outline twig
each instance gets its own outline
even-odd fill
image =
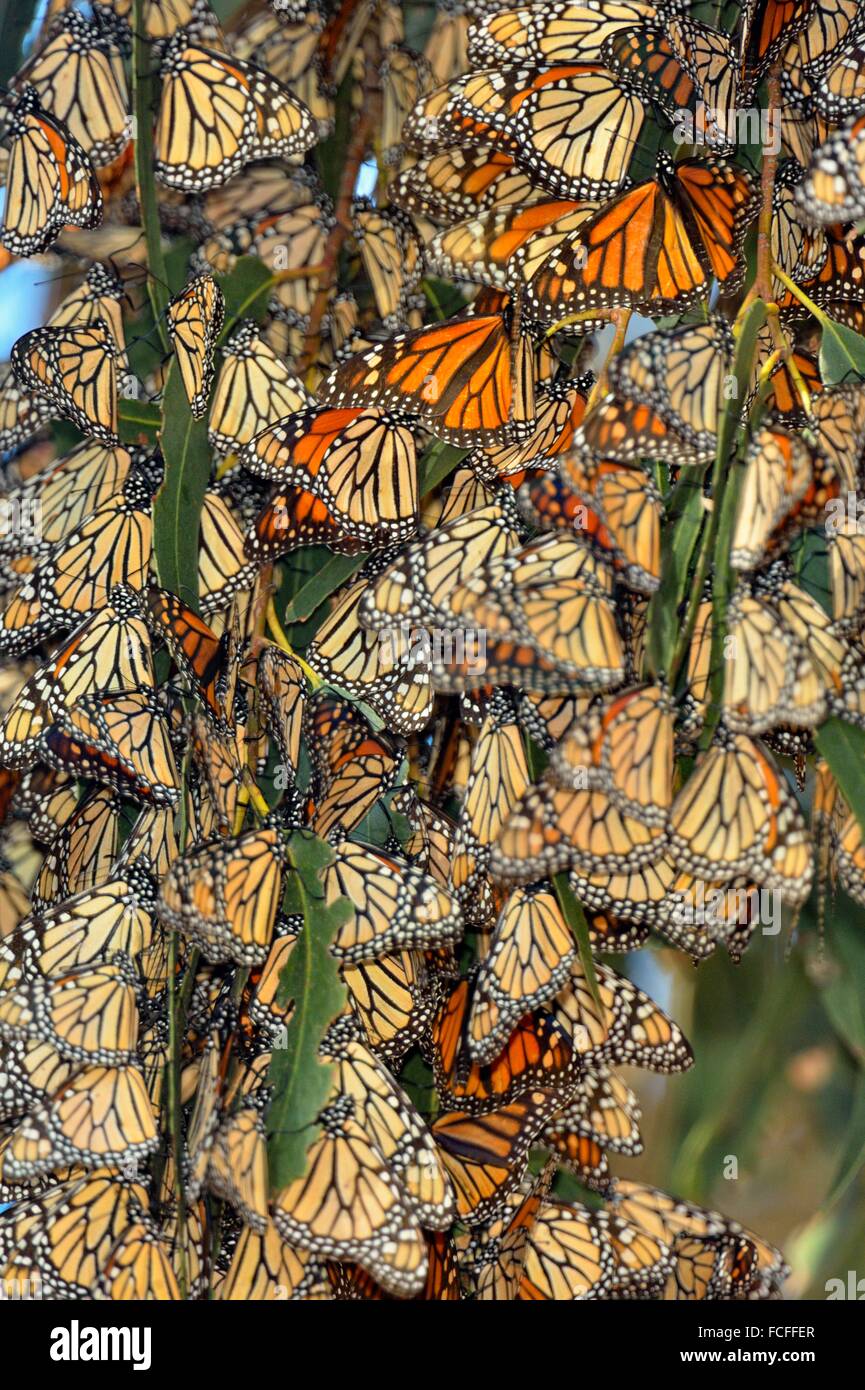
[[[764,152],[761,173],[761,198],[758,222],[756,270],[754,282],[746,302],[757,297],[768,303],[773,300],[771,238],[775,178],[778,164],[778,153],[770,149]],[[780,59],[773,64],[768,75],[767,86],[768,107],[773,128],[776,121],[780,121],[781,105],[780,80]]]
[[[589,394],[586,405],[586,414],[608,392],[608,373],[610,362],[623,348],[632,312],[632,308],[615,308],[610,315],[610,322],[615,325],[615,331],[613,339],[603,365]]]
[[[277,645],[300,666],[314,690],[325,684],[322,680],[303,658],[294,650],[283,629],[277,615],[273,598],[269,597],[266,613],[267,625]]]

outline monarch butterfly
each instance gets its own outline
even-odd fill
[[[424,1237],[428,1255],[428,1271],[423,1290],[415,1297],[416,1301],[461,1301],[459,1270],[453,1242],[447,1234],[440,1232],[425,1233]],[[327,1272],[337,1300],[378,1300],[391,1298],[361,1267],[342,1262],[338,1265],[328,1262]]]
[[[352,226],[354,237],[359,249],[363,266],[371,285],[378,315],[388,326],[397,324],[404,318],[409,297],[420,281],[424,264],[422,247],[411,219],[397,207],[377,208],[365,201],[356,201],[352,210]]]
[[[823,0],[822,4],[810,6],[805,25],[795,36],[784,54],[783,68],[808,90],[814,78],[823,74],[832,66],[839,52],[843,52],[860,28],[858,7],[849,0]]]
[[[573,723],[551,756],[550,777],[560,786],[575,789],[583,786],[603,790],[623,813],[641,820],[648,825],[664,825],[671,805],[674,764],[674,707],[666,693],[658,686],[646,685],[623,692],[594,707],[584,716]]]
[[[522,332],[512,342],[512,310],[508,297],[490,290],[479,296],[469,310],[440,324],[397,335],[347,359],[329,374],[319,388],[319,398],[337,407],[376,406],[416,414],[437,437],[449,443],[471,447],[495,444],[524,429],[534,415],[534,370],[531,340]]]
[[[468,463],[477,475],[486,480],[511,477],[527,467],[536,466],[568,450],[585,411],[586,393],[592,378],[582,377],[575,380],[563,379],[539,386],[536,393],[536,410],[533,430],[526,440],[490,449],[475,449],[469,456]],[[444,516],[439,524],[445,524]]]
[[[189,937],[215,965],[225,960],[248,965],[260,964],[266,959],[280,899],[283,856],[277,830],[262,827],[232,839],[220,840],[192,848],[175,860],[161,885],[156,908],[159,916],[167,924]]]
[[[111,592],[108,605],[82,623],[62,645],[56,655],[30,677],[7,712],[0,737],[0,755],[8,766],[23,766],[35,759],[38,742],[44,730],[62,708],[101,688],[154,688],[154,679],[149,638],[134,591],[117,585]]]
[[[507,881],[530,882],[572,866],[588,873],[619,872],[638,868],[657,859],[664,847],[666,837],[663,825],[649,825],[621,811],[607,792],[589,789],[562,789],[545,780],[527,790],[509,815],[491,855],[491,872]]]
[[[420,1292],[426,1277],[427,1256],[424,1241],[396,1183],[379,1154],[351,1114],[352,1102],[346,1096],[328,1105],[319,1117],[323,1132],[309,1151],[306,1175],[293,1181],[277,1195],[273,1209],[274,1225],[284,1239],[320,1255],[357,1261],[387,1290],[406,1297]]]
[[[247,1226],[242,1230],[233,1252],[230,1264],[224,1278],[216,1287],[215,1296],[219,1301],[287,1301],[304,1300],[310,1295],[318,1276],[319,1266],[312,1254],[286,1243],[277,1231],[272,1219],[268,1218],[264,1232],[260,1234]]]
[[[118,446],[116,366],[118,349],[104,320],[98,319],[88,326],[49,327],[34,329],[17,340],[12,349],[13,368],[21,385],[48,400],[57,414],[71,421],[83,433],[109,446]]]
[[[707,1301],[748,1297],[757,1284],[753,1246],[743,1237],[710,1237],[704,1238],[680,1236],[672,1243],[673,1266],[668,1277],[663,1296],[665,1300]]]
[[[433,1058],[436,1087],[444,1105],[470,1114],[481,1114],[506,1104],[533,1085],[560,1092],[560,1106],[564,1105],[579,1068],[569,1036],[547,1010],[539,1009],[523,1014],[515,1025],[505,1028],[503,1042],[496,1036],[481,1039],[478,1026],[479,1012],[475,1007],[476,983],[463,978],[444,996],[432,1025]],[[489,1060],[471,1060],[479,1049]]]
[[[45,42],[16,75],[16,86],[27,83],[34,88],[40,102],[56,121],[62,122],[96,165],[108,164],[122,152],[130,137],[127,91],[122,59],[124,43],[118,26],[111,24],[105,9],[99,9],[97,22],[90,22],[75,10],[62,11],[52,24]]]
[[[732,348],[729,329],[722,321],[714,319],[708,324],[670,329],[658,329],[641,336],[615,357],[610,365],[610,388],[616,396],[648,407],[701,458],[714,455],[716,444],[716,424],[723,397]]]
[[[470,1027],[468,1046],[474,1059],[479,1062],[489,1061],[504,1044],[511,1029],[520,1018],[555,995],[567,980],[576,949],[574,938],[562,915],[561,909],[549,883],[541,882],[525,887],[518,887],[509,896],[497,921],[494,934],[479,969],[472,1004],[472,1014],[489,999],[497,1012],[496,1026],[479,1042]]]
[[[751,1245],[759,1275],[761,1296],[765,1296],[785,1279],[789,1272],[781,1252],[753,1232],[715,1212],[637,1182],[617,1178],[614,1198],[616,1209],[636,1226],[672,1245],[678,1235],[685,1235],[699,1240],[718,1241],[741,1240]]]
[[[146,595],[146,610],[154,633],[164,639],[183,676],[189,682],[213,720],[221,728],[225,726],[224,691],[227,674],[227,646],[200,617],[170,591],[153,587]]]
[[[861,115],[850,117],[838,130],[832,132],[813,152],[804,179],[796,186],[795,195],[802,218],[809,223],[828,223],[851,222],[861,217],[865,206],[865,186],[862,175],[865,124]]]
[[[51,405],[40,397],[24,392],[18,384],[10,362],[0,368],[0,450],[5,452],[33,436],[52,415]]]
[[[432,1137],[408,1097],[393,1079],[385,1067],[350,1031],[357,1026],[346,1018],[331,1025],[323,1045],[324,1052],[337,1062],[337,1086],[339,1093],[353,1100],[356,1118],[381,1155],[391,1176],[401,1187],[404,1199],[417,1220],[427,1229],[446,1230],[454,1219],[455,1205],[447,1176]]]
[[[483,1115],[474,1115],[458,1110],[441,1115],[432,1126],[432,1132],[455,1190],[459,1220],[471,1226],[487,1221],[520,1183],[524,1175],[529,1148],[547,1119],[561,1103],[558,1092],[539,1087],[530,1089],[500,1108]]]
[[[645,1234],[608,1211],[592,1212],[586,1207],[549,1200],[542,1202],[528,1237],[522,1280],[517,1297],[523,1301],[550,1300],[570,1301],[610,1297],[657,1297],[669,1268],[670,1258],[666,1244]]]
[[[576,683],[597,690],[620,683],[624,675],[623,652],[614,617],[611,571],[574,535],[562,532],[544,536],[491,561],[450,598],[451,608],[457,617],[470,617],[476,626],[487,631],[487,636],[501,637],[528,646],[554,666],[554,672],[534,685],[535,674],[530,666],[520,683],[526,688],[562,690]]]
[[[493,705],[485,718],[472,753],[470,770],[464,793],[450,867],[451,881],[467,912],[477,889],[477,880],[487,869],[494,844],[511,810],[519,801],[530,781],[524,743],[519,728],[506,708]]]
[[[240,462],[254,473],[272,482],[302,487],[321,500],[346,533],[373,548],[408,539],[416,530],[418,522],[417,473],[413,435],[401,418],[375,408],[363,410],[315,407],[297,412],[258,434],[240,453]]]
[[[138,1035],[138,1011],[134,986],[136,978],[130,959],[116,952],[110,961],[75,967],[48,981],[32,976],[4,992],[0,1000],[0,1031],[3,1035],[44,1042],[68,1061],[111,1066],[130,1064],[135,1060]]]
[[[215,345],[223,326],[225,310],[224,296],[211,275],[200,275],[189,282],[181,292],[170,301],[167,310],[168,326],[177,356],[185,392],[194,418],[200,418],[204,415],[213,382],[214,372],[213,358]]]
[[[30,256],[42,253],[55,241],[62,228],[70,224],[84,228],[98,227],[102,221],[103,199],[93,166],[86,152],[61,122],[42,109],[35,88],[25,86],[8,120],[4,139],[10,142],[10,149],[3,224],[0,241],[14,256]]]
[[[289,1018],[294,1002],[284,1003],[278,1002],[278,989],[282,970],[291,953],[299,929],[292,919],[278,919],[275,928],[275,934],[267,959],[261,968],[251,973],[250,982],[253,987],[249,1007],[249,1016],[252,1024],[266,1032],[272,1024],[280,1027]]]
[[[277,215],[269,214],[254,227],[253,248],[268,269],[276,274],[284,270],[292,270],[293,275],[277,281],[273,293],[273,305],[290,324],[304,320],[311,310],[315,299],[317,280],[313,270],[308,274],[300,274],[307,266],[311,268],[320,265],[325,255],[328,237],[334,224],[331,202],[319,193]],[[292,351],[289,356],[300,355]]]
[[[122,488],[88,516],[77,529],[68,535],[40,560],[34,576],[34,587],[52,626],[67,626],[75,616],[103,607],[118,586],[140,590],[145,582],[152,553],[151,486],[146,476],[135,469],[129,473]]]
[[[236,228],[240,224],[251,222],[255,225],[259,219],[284,212],[307,201],[310,195],[310,184],[303,171],[291,168],[277,160],[259,162],[246,168],[241,175],[204,195],[202,208],[208,231],[213,233]]]
[[[408,1050],[426,1037],[434,1005],[428,974],[421,953],[405,951],[352,965],[342,964],[340,972],[348,992],[351,1009],[361,1025],[368,1046],[387,1062],[395,1067]]]
[[[196,0],[144,0],[143,16],[144,30],[148,37],[158,43],[172,36],[177,29],[197,26],[201,19],[201,8]],[[129,23],[132,14],[133,0],[111,0],[111,7],[118,16]]]
[[[534,272],[523,293],[530,316],[547,327],[577,312],[600,307],[631,306],[650,314],[677,312],[705,296],[713,275],[727,292],[739,283],[744,272],[741,248],[744,231],[756,210],[755,184],[748,174],[721,160],[683,159],[674,165],[663,152],[658,158],[657,175],[616,196],[563,241]],[[531,251],[531,243],[512,258],[517,266]]]
[[[393,732],[407,736],[428,724],[432,713],[433,699],[426,653],[421,635],[369,632],[359,624],[359,611],[367,590],[366,582],[362,580],[347,587],[319,629],[306,654],[307,664],[327,681],[367,704],[386,721]]]
[[[277,491],[257,516],[252,531],[245,537],[244,554],[256,566],[264,565],[297,548],[323,545],[336,554],[354,555],[363,552],[364,543],[346,531],[341,523],[329,510],[325,502],[303,487],[287,487]]]
[[[739,47],[744,89],[743,97],[750,95],[759,80],[776,58],[790,45],[810,19],[812,11],[811,0],[746,0],[742,13]]]
[[[169,806],[143,806],[131,827],[114,867],[115,873],[131,877],[137,864],[152,878],[161,878],[177,855],[177,843],[174,832],[174,810]]]
[[[390,805],[407,817],[412,827],[412,834],[405,844],[405,852],[412,862],[417,864],[437,882],[446,887],[449,883],[451,854],[456,830],[455,823],[447,816],[420,799],[411,791],[411,803],[408,807],[394,796]]]
[[[0,1116],[4,1120],[16,1120],[43,1100],[46,1094],[54,1093],[66,1083],[75,1070],[75,1063],[66,1059],[51,1043],[10,1032],[4,1036],[4,1071],[3,1086],[0,1092]]]
[[[653,863],[629,872],[585,875],[578,871],[570,875],[574,891],[589,912],[618,914],[614,920],[629,923],[645,923],[670,943],[698,960],[712,954],[719,939],[725,939],[726,926],[724,918],[728,908],[736,926],[743,904],[748,911],[750,889],[743,879],[735,879],[728,885],[719,879],[707,882],[679,866],[676,860],[667,851]]]
[[[291,5],[273,7],[278,13],[256,14],[247,18],[243,26],[234,37],[237,56],[257,60],[256,53],[268,61],[262,63],[282,81],[290,85],[301,79],[314,62],[325,22],[324,17],[316,7]]]
[[[836,631],[842,632],[859,627],[865,602],[865,539],[861,532],[858,519],[841,518],[829,537],[829,570],[833,621]]]
[[[458,222],[468,217],[478,217],[503,203],[523,208],[543,197],[543,190],[534,185],[528,175],[516,166],[510,156],[499,150],[479,146],[471,149],[451,149],[427,156],[398,174],[390,188],[390,200],[406,212],[446,223]]]
[[[44,1293],[49,1297],[61,1299],[89,1299],[115,1243],[126,1227],[133,1212],[147,1212],[149,1204],[146,1188],[139,1183],[127,1181],[115,1171],[100,1167],[51,1185],[42,1195],[30,1197],[20,1212],[5,1219],[10,1228],[0,1256],[4,1260],[12,1255],[27,1267],[37,1269]]]
[[[810,231],[803,226],[795,195],[795,188],[802,176],[802,170],[792,160],[779,170],[773,194],[773,216],[771,232],[772,259],[787,275],[797,281],[813,279],[823,267],[829,254],[829,244],[823,231],[819,228]],[[779,282],[776,287],[779,298],[783,293],[783,286]]]
[[[562,1157],[567,1157],[562,1140],[570,1133],[589,1138],[606,1150],[634,1156],[643,1150],[640,1128],[641,1111],[636,1095],[618,1074],[602,1063],[595,1062],[578,1083],[575,1093],[565,1110],[551,1121],[544,1135],[544,1142]]]
[[[208,1165],[207,1182],[210,1189],[232,1205],[239,1213],[245,1225],[263,1235],[268,1224],[268,1179],[266,1137],[263,1119],[255,1109],[245,1108],[223,1118],[216,1130]]]
[[[208,616],[227,607],[236,593],[250,585],[254,577],[252,568],[246,560],[244,535],[233,511],[226,500],[209,489],[204,496],[200,520],[198,567],[199,602],[203,613]]]
[[[437,519],[437,527],[444,527],[470,512],[499,503],[503,508],[509,506],[503,487],[496,487],[492,481],[485,481],[474,467],[461,465],[452,476],[451,485],[439,500],[441,504]],[[485,460],[487,456],[479,451],[478,456]]]
[[[863,49],[861,33],[854,33],[846,42],[832,51],[831,57],[824,60],[819,79],[814,88],[812,99],[816,108],[829,119],[834,121],[857,114],[862,109],[864,92],[862,79]]]
[[[49,326],[55,328],[90,325],[101,319],[107,326],[111,336],[121,355],[125,346],[123,322],[119,306],[125,298],[125,291],[120,280],[113,272],[99,262],[91,267],[81,285],[64,298],[49,320]]]
[[[813,822],[816,837],[820,846],[831,853],[832,864],[845,891],[853,901],[862,905],[865,900],[865,850],[861,829],[855,815],[850,812],[825,766],[817,770],[822,773],[814,799]]]
[[[51,766],[105,782],[120,792],[160,805],[173,805],[179,797],[179,785],[173,753],[159,705],[151,692],[119,691],[86,696],[69,708],[60,710],[55,721],[42,735],[39,756]]]
[[[352,915],[337,931],[330,950],[339,958],[352,962],[406,949],[428,949],[457,941],[463,930],[459,906],[449,893],[418,869],[398,862],[377,849],[345,840],[336,846],[334,863],[325,871],[323,879],[326,901],[331,904],[341,897],[347,898],[354,908]]]
[[[708,751],[698,761],[694,771],[674,801],[670,821],[670,845],[682,864],[692,872],[716,878],[732,878],[738,874],[752,874],[756,882],[778,892],[793,907],[806,899],[813,875],[809,835],[795,799],[767,751],[745,735],[721,733]]]
[[[572,1043],[577,1063],[593,1068],[598,1061],[614,1065],[626,1063],[666,1074],[687,1070],[694,1061],[690,1045],[678,1027],[651,998],[625,977],[597,962],[595,966],[600,1008],[590,988],[581,964],[574,960],[569,982],[551,1004],[552,1016],[560,1030]]]
[[[859,471],[865,448],[865,393],[858,384],[827,387],[813,402],[813,413],[818,451],[833,467],[847,490],[854,491],[858,484]]]
[[[169,1248],[162,1238],[153,1222],[147,1219],[146,1213],[141,1213],[122,1233],[109,1255],[100,1277],[99,1286],[106,1299],[121,1301],[168,1301],[181,1299],[180,1287],[171,1264]]]
[[[781,144],[783,152],[793,158],[802,170],[807,169],[814,150],[824,142],[831,130],[831,124],[815,110],[812,97],[803,95],[796,86],[796,75],[786,68],[781,75],[782,107],[780,117]]]
[[[252,159],[276,156],[287,158],[302,155],[316,139],[311,114],[286,88],[263,70],[190,42],[180,31],[169,42],[162,61],[162,97],[155,138],[155,167],[157,179],[169,186],[197,193],[227,181]]]
[[[782,568],[775,565],[758,578],[750,592],[744,587],[734,594],[727,615],[727,632],[735,640],[725,663],[723,714],[726,725],[734,731],[759,734],[779,724],[812,728],[826,717],[828,696],[841,690],[845,645],[826,628],[825,612],[814,599],[792,583]]]
[[[26,550],[39,555],[77,530],[85,518],[122,490],[132,463],[132,455],[122,446],[115,448],[93,441],[82,443],[63,458],[49,465],[32,479],[7,493],[10,502],[17,503],[24,516],[28,507],[39,510],[40,526],[31,535],[21,530],[0,540],[0,550],[11,554],[14,545],[19,554]]]
[[[587,463],[581,453],[564,453],[559,460],[559,477],[545,475],[523,486],[518,495],[520,507],[529,520],[541,528],[575,532],[597,556],[611,564],[624,584],[643,593],[651,593],[659,586],[661,565],[661,497],[652,480],[641,471],[608,459]]]
[[[261,648],[256,670],[256,680],[259,693],[259,708],[269,735],[277,747],[282,764],[293,780],[297,775],[306,703],[303,671],[293,658],[272,644],[267,644]]]
[[[732,148],[736,145],[737,67],[732,39],[727,34],[696,21],[684,14],[667,15],[663,29],[650,24],[633,32],[621,31],[605,40],[601,56],[613,72],[620,73],[627,84],[658,105],[673,122],[688,135],[694,134],[702,144]]]
[[[390,789],[398,769],[398,760],[394,748],[384,734],[375,734],[360,710],[322,691],[309,702],[309,730],[311,741],[312,776],[309,797],[309,824],[321,838],[327,838],[339,829],[346,836],[360,823],[381,795]]]
[[[769,391],[765,398],[766,410],[783,423],[798,425],[805,424],[808,417],[804,404],[800,382],[804,384],[810,403],[823,391],[818,362],[812,354],[795,350],[790,356],[790,362],[780,360],[772,370],[769,379]],[[794,379],[793,370],[798,374],[798,381]]]
[[[144,1158],[158,1147],[156,1120],[139,1071],[133,1066],[110,1067],[83,1066],[53,1096],[47,1097],[13,1129],[0,1150],[0,1170],[4,1179],[18,1182],[74,1163],[95,1169],[105,1164],[118,1165]]]
[[[402,131],[405,142],[420,154],[429,154],[454,145],[487,145],[502,150],[552,194],[569,199],[606,197],[622,184],[643,123],[645,107],[637,95],[623,89],[605,68],[584,63],[541,67],[515,65],[471,72],[424,96],[410,114]]]
[[[501,289],[518,291],[521,285],[530,280],[535,268],[571,233],[576,233],[598,207],[595,202],[542,199],[524,207],[520,205],[502,205],[480,217],[461,222],[437,233],[427,245],[427,260],[432,269],[452,279],[469,280]],[[517,251],[523,252],[519,259],[515,260]]]
[[[152,925],[149,913],[141,906],[139,897],[129,882],[119,877],[76,893],[30,918],[26,918],[0,944],[0,957],[5,967],[4,980],[9,980],[17,962],[27,959],[29,968],[48,978],[59,976],[75,968],[107,961],[118,951],[133,959],[149,945],[152,937]]]
[[[387,165],[398,166],[404,153],[401,137],[405,118],[421,95],[430,85],[431,69],[427,58],[400,42],[389,43],[384,50],[380,71],[382,91],[381,140],[383,159]]]
[[[0,876],[0,941],[9,936],[28,913],[30,908],[29,898],[24,888],[15,875],[8,871],[1,871]]]
[[[506,1195],[488,1220],[478,1223],[459,1240],[460,1267],[465,1279],[469,1281],[477,1298],[482,1301],[511,1301],[515,1299],[525,1257],[526,1240],[543,1198],[548,1193],[554,1174],[554,1164],[549,1160],[537,1176],[524,1178]]]
[[[33,910],[38,913],[78,892],[94,887],[109,880],[116,855],[120,806],[116,793],[105,787],[97,787],[82,800],[77,810],[52,840],[31,894]]]
[[[620,31],[642,26],[656,17],[655,6],[642,0],[586,0],[586,3],[570,3],[556,14],[544,13],[540,8],[520,9],[498,7],[481,14],[469,32],[468,51],[472,66],[486,66],[512,62],[546,64],[561,62],[597,62],[601,56],[601,48],[608,37]]]
[[[177,1203],[169,1197],[169,1190],[165,1189],[162,1198],[162,1209],[166,1213],[161,1223],[160,1234],[161,1239],[169,1251],[172,1267],[176,1274],[185,1270],[187,1295],[195,1301],[203,1297],[207,1286],[208,1268],[205,1251],[205,1244],[210,1231],[206,1210],[202,1201],[190,1202],[186,1208],[184,1220],[180,1220]],[[174,1176],[170,1162],[163,1178],[163,1185]]]
[[[452,591],[476,571],[482,563],[502,555],[518,541],[517,533],[503,509],[496,504],[468,513],[406,548],[401,556],[373,582],[361,609],[361,621],[377,630],[403,623],[446,625],[449,614],[447,604]]]
[[[308,396],[301,383],[291,374],[264,340],[254,320],[243,320],[224,343],[223,363],[211,403],[208,430],[208,442],[219,454],[227,454],[247,444],[267,426],[304,407],[308,402]]]
[[[804,283],[807,293],[817,305],[831,304],[838,318],[854,327],[861,314],[863,289],[863,259],[865,252],[861,238],[842,236],[836,227],[823,227],[827,253],[825,260],[815,276]],[[786,318],[802,318],[802,307],[791,292],[786,290],[778,305]]]
[[[733,531],[731,563],[735,570],[748,571],[782,552],[799,529],[822,520],[827,503],[840,492],[836,474],[801,437],[767,424],[752,437],[745,458],[745,471]]]

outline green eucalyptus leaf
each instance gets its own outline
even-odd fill
[[[270,1175],[273,1189],[278,1191],[305,1172],[307,1151],[319,1134],[318,1116],[331,1094],[335,1067],[319,1058],[319,1048],[328,1026],[345,1009],[346,991],[330,947],[338,928],[351,916],[352,907],[346,898],[326,906],[321,874],[334,857],[328,845],[306,830],[294,832],[288,846],[290,869],[286,892],[286,910],[302,914],[303,927],[285,965],[278,989],[278,1000],[294,1005],[284,1036],[284,1045],[273,1050],[267,1083],[273,1090],[267,1118]]]

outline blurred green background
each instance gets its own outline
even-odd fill
[[[775,938],[757,933],[739,966],[720,953],[697,969],[669,948],[629,956],[627,972],[672,1013],[692,1043],[696,1063],[685,1076],[655,1077],[634,1070],[627,1076],[643,1103],[645,1152],[637,1159],[616,1159],[611,1166],[623,1177],[635,1177],[724,1211],[782,1247],[793,1270],[784,1292],[787,1298],[825,1298],[827,1279],[846,1279],[849,1270],[865,1273],[865,913],[842,895],[827,890],[822,938],[816,892],[796,926],[788,920]]]

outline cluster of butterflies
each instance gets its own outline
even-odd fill
[[[145,0],[140,8],[155,75],[152,143],[162,234],[192,243],[184,280],[163,313],[190,418],[205,422],[213,465],[200,512],[197,592],[177,595],[159,584],[152,509],[166,466],[129,405],[162,394],[164,370],[134,376],[147,241],[135,186],[129,88],[133,6],[115,1],[56,13],[3,99],[6,153],[2,245],[10,256],[58,256],[79,280],[45,325],[20,337],[0,386],[0,447],[4,452],[0,635],[0,1047],[0,1272],[39,1280],[50,1298],[273,1299],[725,1299],[778,1297],[787,1272],[781,1252],[731,1219],[610,1172],[609,1159],[641,1152],[640,1105],[621,1067],[680,1073],[694,1060],[679,1026],[607,959],[658,939],[701,961],[722,945],[738,960],[759,925],[761,891],[800,909],[818,870],[865,903],[865,844],[827,765],[819,764],[810,830],[782,761],[801,769],[827,716],[865,726],[865,540],[845,501],[864,473],[865,386],[822,385],[808,301],[849,327],[865,326],[862,256],[861,19],[853,0],[748,0],[733,36],[691,18],[686,5],[627,0],[441,6],[424,56],[406,46],[397,4],[248,5],[225,34],[203,0]],[[693,576],[677,670],[653,668],[648,635],[674,522],[694,496],[708,518],[736,351],[732,327],[761,195],[737,122],[769,78],[784,89],[769,241],[778,278],[775,324],[761,331],[735,424],[748,432],[730,538],[730,591],[720,643],[711,568]],[[315,917],[299,912],[289,848],[299,836],[328,842],[320,905],[350,904],[330,943],[343,998],[317,1049],[333,1080],[301,1177],[271,1191],[275,1063],[301,1007],[280,981]],[[313,146],[331,131],[349,77],[357,120],[374,111],[377,199],[327,196]],[[584,368],[591,333],[636,311],[666,323],[621,346],[598,378]],[[266,308],[247,318],[225,288],[248,257],[267,267]],[[340,575],[285,637],[276,605],[335,566]],[[683,113],[691,119],[687,155],[672,139]]]

